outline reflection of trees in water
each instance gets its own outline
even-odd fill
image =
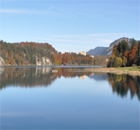
[[[131,97],[132,98],[135,96],[133,95],[137,95],[139,100],[140,100],[140,77],[138,76],[133,77],[129,75],[123,75],[111,74],[107,74],[108,80],[112,87],[113,91],[114,92],[118,92],[116,93],[122,97],[125,97],[123,96],[127,95],[127,94],[130,89]]]
[[[63,77],[73,77],[77,76],[79,77],[83,75],[88,75],[92,74],[90,72],[86,72],[86,73],[81,72],[67,71],[72,68],[58,68],[42,67],[38,67],[36,68],[5,68],[5,72],[4,70],[0,75],[0,87],[1,89],[8,86],[15,85],[13,86],[28,87],[42,86],[46,86],[50,85],[57,77],[65,76]],[[52,73],[52,69],[57,70],[59,71],[56,73]]]
[[[44,86],[46,87],[49,85],[58,77],[64,76],[65,77],[75,77],[77,76],[82,78],[83,75],[87,75],[88,76],[96,79],[96,81],[98,77],[100,79],[105,74],[98,73],[94,75],[90,72],[82,72],[82,71],[78,69],[68,68],[56,68],[42,67],[39,67],[35,68],[9,68],[1,69],[0,72],[0,87],[1,89],[5,87],[11,86],[30,87]],[[136,96],[137,94],[139,101],[140,99],[140,77],[138,76],[134,77],[127,75],[108,74],[107,73],[107,78],[112,87],[113,91],[114,92],[118,92],[116,93],[122,97],[126,96],[129,90],[131,94],[131,98],[133,98],[135,94]],[[52,73],[52,69],[59,71],[56,73]]]
[[[15,86],[18,85],[21,87],[29,87],[46,85],[46,86],[50,84],[51,84],[52,81],[55,80],[56,76],[54,78],[53,76],[50,72],[52,71],[47,71],[42,74],[43,69],[36,70],[36,68],[6,68],[4,72],[0,75],[0,88],[1,88],[13,85]]]
[[[5,70],[5,68],[0,68],[0,76]]]

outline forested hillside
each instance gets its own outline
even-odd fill
[[[13,43],[9,43],[3,42],[1,39],[0,44],[0,56],[4,59],[6,64],[15,65],[23,65],[36,64],[36,58],[40,59],[41,61],[42,59],[42,57],[46,57],[46,56],[53,62],[52,54],[53,56],[53,54],[57,54],[57,52],[50,44],[46,43],[41,43],[29,42]]]
[[[114,45],[113,52],[113,53],[109,58],[108,67],[114,67],[129,66],[133,66],[131,65],[135,66],[138,65],[136,66],[140,66],[140,41],[137,43],[133,38],[131,46],[129,46],[128,42],[125,41],[125,40],[121,42],[117,45]]]
[[[0,43],[0,58],[1,56],[4,60],[6,65],[62,65],[62,64],[65,65],[106,65],[106,57],[102,56],[98,56],[94,58],[94,59],[90,57],[90,55],[85,56],[80,54],[72,53],[66,53],[62,54],[61,52],[57,52],[50,44],[46,43],[27,42],[15,43],[8,43],[1,40]],[[50,64],[49,64],[42,62],[46,59],[48,60],[52,63]],[[37,63],[38,61],[38,64]]]

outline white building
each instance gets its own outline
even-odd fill
[[[86,56],[86,52],[82,51],[81,53],[80,51],[80,54]]]

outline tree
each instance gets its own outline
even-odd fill
[[[118,45],[115,44],[113,50],[113,55],[119,57],[120,57],[120,55],[118,49],[117,50]]]
[[[119,52],[121,56],[122,56],[122,55],[125,51],[129,51],[130,49],[129,48],[129,44],[124,40],[122,41],[118,44],[117,49]]]
[[[125,67],[127,64],[127,58],[123,56],[122,59],[122,65]]]
[[[66,54],[64,54],[62,58],[62,64],[65,65],[66,65],[67,59]]]
[[[132,39],[132,41],[131,50],[135,49],[134,48],[137,44],[135,40],[136,39]]]
[[[114,57],[113,55],[109,57],[109,61],[108,62],[107,67],[114,67],[114,65],[115,55]]]
[[[133,50],[129,51],[128,56],[128,64],[130,67],[133,63],[134,65],[136,61],[137,50],[138,52],[138,46],[135,46]]]
[[[138,45],[137,55],[138,61],[138,66],[140,66],[140,42],[139,40]]]
[[[116,57],[115,56],[114,61],[113,67],[120,67],[122,64],[122,58]]]

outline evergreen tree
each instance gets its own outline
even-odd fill
[[[125,51],[129,51],[130,50],[129,45],[126,41],[123,41],[123,54]]]
[[[120,41],[117,47],[118,52],[119,50],[119,53],[123,53],[123,48],[121,43]]]
[[[124,40],[122,41],[118,44],[117,51],[118,49],[119,53],[121,53],[121,56],[125,51],[129,51],[130,49],[129,48],[129,44]]]
[[[115,55],[117,56],[115,57],[120,57],[120,55],[118,51],[117,51]]]
[[[135,40],[136,39],[132,39],[132,41],[131,50],[135,49],[134,48],[137,44]]]

